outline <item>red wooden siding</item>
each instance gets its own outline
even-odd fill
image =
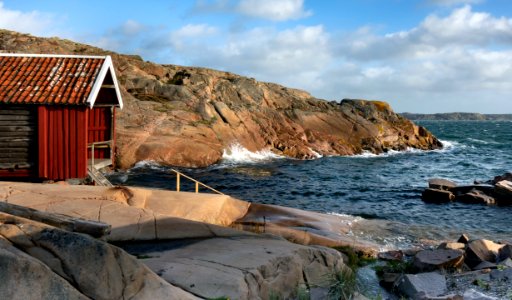
[[[95,107],[89,112],[88,127],[88,143],[107,141],[112,139],[112,113],[110,107]],[[94,158],[110,158],[110,148],[101,148],[95,150]],[[88,158],[91,158],[91,152],[89,148],[88,154]]]
[[[38,111],[39,164],[39,177],[47,179],[56,180],[71,178],[83,178],[87,176],[87,128],[89,117],[89,109],[85,107],[39,106]]]

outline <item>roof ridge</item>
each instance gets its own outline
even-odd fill
[[[76,58],[95,59],[107,59],[105,58],[111,55],[107,55],[102,56],[98,55],[79,55],[57,54],[42,54],[22,53],[0,53],[0,56],[7,57],[34,57],[51,58],[55,57],[56,58]]]

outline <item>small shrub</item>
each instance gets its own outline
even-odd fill
[[[351,299],[354,292],[358,290],[357,283],[356,273],[350,269],[346,268],[332,274],[331,275],[328,295],[329,299]]]
[[[378,265],[373,267],[379,277],[383,275],[385,273],[398,273],[402,274],[406,273],[408,274],[412,273],[416,273],[416,271],[411,261],[389,261],[384,265]]]
[[[348,262],[345,262],[347,266],[353,270],[356,270],[357,268],[365,266],[371,263],[376,261],[376,259],[367,255],[364,253],[356,251],[354,248],[347,246],[338,246],[340,247],[335,247],[333,248],[344,254],[348,257]]]
[[[302,284],[300,284],[297,289],[297,294],[295,299],[300,300],[310,300],[310,294],[308,289],[306,285]]]
[[[382,111],[391,110],[390,106],[387,102],[381,101],[371,101],[371,103],[378,109],[376,110]]]
[[[190,78],[191,74],[184,70],[180,71],[179,71],[170,79],[169,79],[167,83],[169,84],[178,85],[183,85],[185,80],[189,78]]]

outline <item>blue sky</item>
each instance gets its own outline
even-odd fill
[[[512,113],[512,1],[506,0],[243,0],[151,1],[43,0],[0,0],[0,27],[40,36],[56,36],[90,44],[122,53],[141,55],[146,60],[163,63],[206,67],[223,70],[308,91],[314,96],[329,100],[340,100],[344,98],[385,99],[397,112],[448,112],[457,111],[491,113]]]

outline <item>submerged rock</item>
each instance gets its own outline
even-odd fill
[[[449,191],[436,189],[428,188],[429,189],[425,189],[422,193],[422,199],[424,202],[433,203],[445,203],[453,201],[455,199],[455,195],[451,192]]]
[[[428,182],[429,188],[433,189],[442,190],[449,190],[457,186],[458,185],[454,182],[446,179],[440,178],[431,178],[433,179],[429,179]]]
[[[512,181],[504,180],[500,181],[495,184],[495,192],[497,197],[498,203],[498,204],[503,205],[512,205]]]
[[[464,203],[473,204],[481,204],[492,205],[496,203],[495,199],[494,198],[489,196],[478,190],[473,189],[469,192],[462,195],[456,197],[456,201]]]

